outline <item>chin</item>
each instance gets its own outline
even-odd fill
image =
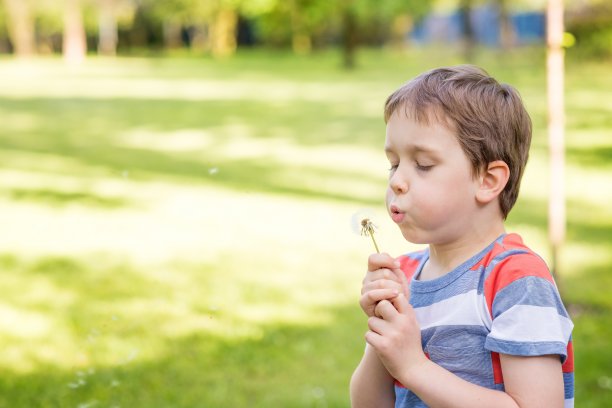
[[[424,234],[421,234],[411,229],[410,230],[406,229],[401,229],[401,232],[403,236],[406,240],[407,241],[413,244],[429,244],[430,242]]]

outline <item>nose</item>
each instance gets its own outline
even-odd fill
[[[400,168],[397,168],[389,178],[389,186],[396,195],[403,194],[407,192],[409,187],[407,179],[404,177],[400,171]]]

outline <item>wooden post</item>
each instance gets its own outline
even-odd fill
[[[69,64],[76,64],[80,63],[85,59],[86,53],[86,36],[84,26],[80,0],[66,0],[64,4],[65,9],[64,12],[63,50],[64,60]]]
[[[548,0],[547,13],[547,77],[548,99],[548,124],[550,171],[549,220],[549,237],[551,246],[552,266],[552,272],[558,280],[559,272],[559,257],[560,249],[565,238],[566,228],[565,194],[564,187],[564,124],[565,120],[564,109],[564,51],[562,45],[564,28],[563,19],[563,0]]]

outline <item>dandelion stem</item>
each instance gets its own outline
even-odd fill
[[[374,229],[368,229],[368,232],[370,236],[375,247],[377,253],[380,253],[379,249],[374,237],[373,230]]]

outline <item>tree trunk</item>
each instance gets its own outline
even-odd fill
[[[464,58],[467,62],[471,62],[473,60],[475,44],[474,31],[471,19],[472,6],[473,0],[460,0],[459,10],[460,10],[463,29],[463,50]]]
[[[353,69],[355,66],[355,56],[357,45],[357,20],[354,11],[350,7],[346,7],[343,13],[343,57],[344,67],[347,69]]]
[[[116,51],[118,39],[117,22],[115,14],[115,0],[99,0],[99,15],[98,26],[99,32],[98,51],[99,55],[112,56],[116,55]]]
[[[164,45],[166,49],[177,49],[182,47],[182,39],[181,34],[182,26],[179,21],[171,18],[166,18],[163,22],[162,26],[163,32]]]
[[[236,34],[238,18],[236,11],[225,7],[218,12],[211,28],[211,51],[213,56],[218,57],[226,57],[234,54],[237,47]]]
[[[65,0],[64,19],[63,46],[63,56],[67,63],[72,64],[79,63],[84,60],[86,53],[86,38],[81,9],[80,0]]]
[[[35,54],[35,30],[34,21],[30,9],[30,1],[26,0],[4,0],[8,17],[8,31],[15,53],[19,57],[28,57]]]
[[[563,20],[563,0],[548,0],[547,15],[547,80],[548,102],[548,125],[549,141],[550,175],[549,218],[549,236],[552,253],[552,271],[558,278],[559,272],[559,256],[560,248],[565,238],[565,219],[564,162],[564,124],[565,120],[564,109],[564,53],[562,45],[564,27]]]
[[[296,0],[292,0],[290,5],[291,9],[291,18],[292,40],[292,48],[295,53],[301,55],[309,54],[312,47],[312,43],[310,34],[305,26],[300,8]]]

